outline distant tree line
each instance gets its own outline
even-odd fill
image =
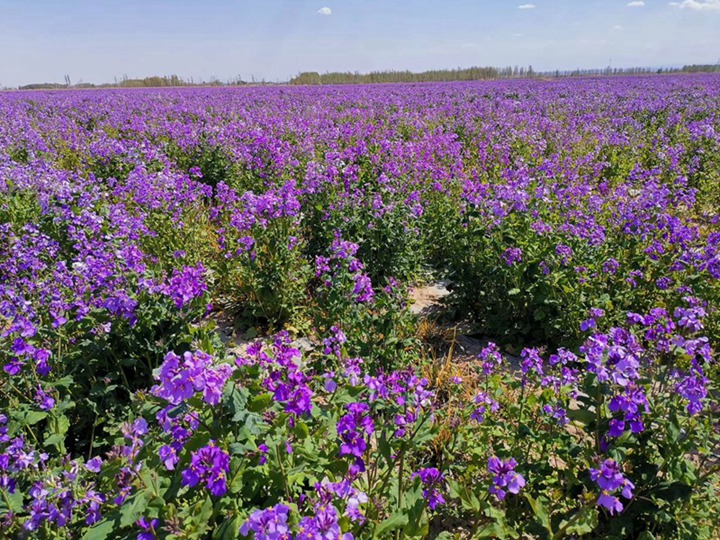
[[[531,67],[515,67],[503,68],[489,67],[477,67],[440,70],[433,70],[421,72],[401,71],[374,71],[366,74],[346,72],[333,72],[322,74],[315,72],[303,72],[290,80],[288,84],[336,84],[418,82],[461,81],[482,80],[515,77],[531,77],[535,75]]]
[[[687,73],[720,72],[720,64],[715,65],[687,65],[680,68],[653,68],[641,67],[563,70],[537,72],[530,66],[510,66],[502,68],[490,67],[477,67],[426,71],[422,72],[400,71],[376,71],[364,74],[347,72],[331,72],[323,74],[316,72],[303,72],[290,80],[288,84],[301,85],[381,83],[459,81],[503,79],[516,78],[536,78],[641,75],[669,73]]]
[[[214,78],[209,81],[186,80],[176,75],[139,78],[124,77],[111,83],[96,84],[88,83],[71,84],[70,77],[65,75],[65,84],[55,83],[36,83],[20,86],[19,90],[30,90],[80,88],[145,88],[207,86],[237,86],[251,84],[280,84],[303,85],[346,84],[428,82],[485,80],[519,78],[549,78],[662,74],[671,73],[720,73],[720,63],[686,65],[680,68],[654,68],[642,67],[560,70],[537,72],[531,66],[479,67],[433,70],[418,72],[389,70],[366,73],[352,72],[330,72],[322,74],[315,72],[303,72],[284,83],[269,83],[252,78],[251,82],[244,81],[240,76],[224,82]]]
[[[110,83],[95,84],[91,83],[83,83],[71,84],[68,76],[65,77],[65,84],[53,83],[36,83],[20,86],[19,90],[59,89],[74,88],[78,89],[87,88],[150,88],[173,87],[210,86],[235,86],[249,84],[240,77],[224,82],[214,78],[208,81],[196,81],[193,79],[185,79],[177,75],[170,75],[168,76],[151,76],[143,78],[129,78],[125,76],[120,79]]]

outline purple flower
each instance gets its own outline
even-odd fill
[[[345,514],[353,522],[361,524],[365,522],[365,517],[360,510],[360,505],[368,502],[368,498],[366,494],[353,487],[351,481],[344,479],[336,483],[329,482],[326,478],[320,483],[315,484],[315,488],[318,493],[321,502],[326,504],[331,503],[333,494],[346,502]]]
[[[582,332],[587,332],[587,331],[595,328],[596,326],[596,320],[593,318],[591,318],[586,320],[581,323],[580,328]]]
[[[136,540],[155,540],[156,536],[157,528],[159,523],[158,519],[151,519],[149,522],[146,517],[142,517],[134,524],[143,530],[138,534]]]
[[[18,375],[22,370],[22,368],[26,363],[17,358],[11,358],[9,362],[5,364],[3,368],[5,372],[12,376]]]
[[[521,356],[522,360],[521,367],[523,374],[526,375],[529,371],[533,370],[539,375],[543,375],[543,361],[540,355],[540,351],[536,348],[524,348],[521,352]]]
[[[313,517],[305,517],[300,521],[298,534],[296,536],[296,540],[352,540],[352,534],[343,535],[338,521],[340,517],[337,510],[333,505],[326,504],[314,508],[313,513]]]
[[[624,433],[625,429],[625,421],[619,420],[613,418],[609,422],[609,427],[608,436],[615,438],[620,437]]]
[[[544,405],[542,411],[551,416],[555,419],[558,425],[562,426],[568,424],[569,420],[567,416],[566,410],[562,408],[558,405],[554,406],[548,405]]]
[[[444,489],[445,479],[444,475],[436,468],[424,468],[412,474],[411,478],[419,477],[424,487],[423,496],[427,502],[430,509],[434,511],[437,506],[446,503],[440,490]]]
[[[522,250],[519,248],[508,248],[502,253],[501,257],[503,261],[507,266],[511,266],[517,262],[522,262]]]
[[[479,392],[474,399],[474,403],[479,406],[471,413],[471,418],[479,423],[483,423],[489,406],[491,412],[497,412],[500,408],[499,403],[491,398],[484,392]]]
[[[555,252],[558,257],[560,257],[562,265],[566,266],[569,262],[573,255],[573,251],[571,247],[563,244],[558,244],[556,247]]]
[[[482,361],[482,369],[485,375],[491,375],[494,371],[494,369],[502,364],[502,356],[499,347],[493,342],[488,342],[487,346],[484,347],[478,355],[478,359]]]
[[[691,332],[698,332],[704,329],[704,325],[701,320],[705,317],[706,313],[705,308],[698,306],[694,307],[686,308],[679,307],[675,309],[674,317],[677,321],[678,326],[686,328]]]
[[[327,355],[333,354],[339,358],[342,356],[342,346],[347,340],[346,336],[338,326],[334,325],[330,328],[331,336],[323,339],[324,348],[323,353]]]
[[[100,472],[103,461],[98,455],[88,461],[85,465],[86,469],[91,472],[96,473]]]
[[[597,505],[608,509],[611,515],[616,512],[618,513],[622,511],[624,507],[622,503],[619,498],[611,495],[603,490],[597,501]]]
[[[35,400],[41,410],[49,411],[55,407],[55,399],[51,396],[45,393],[39,385],[37,389]]]
[[[191,461],[187,469],[182,472],[182,486],[194,487],[199,483],[204,483],[210,493],[218,497],[223,495],[227,492],[226,480],[229,469],[230,456],[216,445],[212,440],[208,445],[192,453],[191,457]]]
[[[194,299],[201,296],[207,291],[207,287],[203,280],[205,269],[200,263],[195,267],[185,267],[180,271],[174,270],[173,275],[169,280],[167,285],[161,291],[174,301],[176,308],[181,309],[187,305]]]
[[[169,470],[174,470],[175,466],[179,461],[176,450],[172,447],[167,445],[163,445],[158,451],[159,456],[165,467]]]
[[[635,488],[634,484],[624,477],[619,465],[613,459],[607,459],[602,464],[600,469],[590,469],[590,477],[598,486],[602,490],[596,505],[602,506],[609,510],[611,515],[615,513],[623,511],[623,505],[618,498],[614,495],[616,491],[620,490],[622,496],[627,499],[631,499],[633,495],[631,491]]]
[[[215,405],[220,401],[225,385],[232,374],[234,368],[228,364],[214,366],[212,357],[202,351],[186,352],[180,357],[171,351],[165,357],[164,361],[155,378],[161,383],[150,390],[153,394],[166,400],[172,404],[177,405],[193,396],[197,392],[203,392],[203,398],[208,404]]]
[[[269,452],[269,448],[264,443],[259,445],[258,446],[258,450],[260,453],[259,465],[263,465],[268,462],[267,461],[267,455]]]
[[[606,274],[613,275],[617,272],[620,267],[619,263],[615,258],[610,258],[603,264],[602,271]]]
[[[246,537],[252,532],[254,540],[291,540],[290,529],[288,522],[290,508],[282,504],[278,504],[273,507],[262,510],[258,510],[254,511],[240,528],[240,534]]]
[[[495,495],[498,499],[503,500],[506,495],[505,489],[512,494],[518,494],[525,485],[525,478],[514,470],[518,463],[512,458],[505,461],[493,456],[488,460],[488,469],[490,473],[494,475],[492,482],[494,483],[490,488],[490,493]]]
[[[692,415],[698,414],[703,408],[703,400],[707,397],[708,391],[707,387],[709,380],[704,375],[699,366],[692,369],[691,373],[685,376],[676,384],[675,389],[680,396],[688,402],[687,407],[687,411]]]
[[[370,279],[366,274],[358,274],[355,278],[355,284],[352,293],[355,297],[356,303],[369,303],[373,301],[374,293]]]
[[[374,432],[374,425],[372,420],[369,415],[369,405],[362,403],[352,403],[346,406],[348,413],[339,419],[337,426],[338,435],[341,439],[340,456],[350,455],[357,458],[361,458],[367,448],[366,437]]]

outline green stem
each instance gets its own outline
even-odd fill
[[[288,502],[291,502],[291,495],[287,481],[287,477],[286,477],[280,453],[279,447],[276,447],[276,455],[281,474],[283,482],[285,492]]]
[[[404,454],[405,453],[401,454],[399,459],[398,480],[397,492],[398,506],[401,511],[404,505],[403,504],[402,490],[403,484],[404,455]],[[396,534],[396,539],[399,540],[402,538],[402,530],[399,529]]]
[[[428,417],[427,416],[423,416],[422,420],[407,441],[403,441],[402,445],[398,454],[396,458],[402,461],[403,456],[407,447],[407,443],[413,440],[421,428],[424,424]],[[377,493],[383,493],[391,477],[395,467],[390,467],[387,473],[384,477],[380,488]],[[375,511],[373,517],[376,518],[379,513],[379,508],[377,505],[372,509]],[[369,522],[372,520],[367,520],[363,526]]]

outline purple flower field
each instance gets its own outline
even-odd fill
[[[685,75],[627,78],[349,86],[30,92],[0,93],[0,521],[7,538],[267,539],[474,538],[717,538],[720,515],[720,367],[720,75]],[[436,279],[447,279],[451,291],[437,314],[411,314],[412,288]],[[485,343],[476,358],[455,354],[454,335],[461,326]],[[242,346],[220,338],[228,333],[249,338]]]

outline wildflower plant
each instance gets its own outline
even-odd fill
[[[715,75],[474,82],[428,85],[139,90],[135,92],[2,93],[0,106],[0,536],[12,538],[158,539],[167,538],[329,539],[402,538],[715,538],[720,515],[719,427],[720,251],[717,176],[720,160],[720,93]],[[436,321],[411,315],[409,290],[429,275],[446,277],[449,294]],[[447,327],[459,322],[488,342],[478,355],[457,356],[461,346],[421,344],[421,326]]]

